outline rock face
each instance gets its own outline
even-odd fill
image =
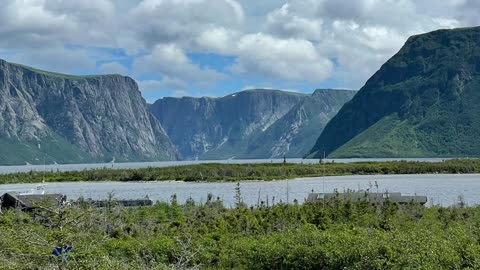
[[[42,71],[0,60],[0,164],[43,163],[44,158],[47,163],[55,162],[62,163],[100,161],[157,160],[176,159],[176,151],[158,121],[150,114],[134,80],[128,77],[117,75],[91,76],[72,76]]]
[[[268,158],[288,156],[293,157],[301,157],[311,148],[326,122],[340,109],[341,105],[353,96],[353,91],[317,91],[312,96],[284,91],[258,89],[245,91],[218,98],[194,98],[190,97],[176,98],[164,98],[157,101],[150,107],[153,114],[157,117],[184,159],[189,159]]]
[[[302,157],[306,155],[315,143],[325,126],[336,114],[346,102],[350,101],[357,91],[349,90],[327,89],[318,89],[310,96],[308,96],[302,101],[291,109],[288,113],[273,124],[267,130],[251,140],[248,150],[243,157],[249,158],[264,157],[270,158],[293,157]]]
[[[192,159],[196,158],[207,159],[225,159],[236,157],[243,153],[253,135],[257,133],[262,132],[287,113],[294,106],[304,99],[305,95],[283,91],[258,89],[245,91],[219,98],[194,98],[190,97],[176,98],[169,97],[158,100],[150,107],[152,112],[160,122],[184,159]]]
[[[440,30],[425,34],[411,37],[399,52],[384,64],[379,71],[372,76],[351,102],[347,103],[327,125],[309,156],[319,157],[324,149],[332,157],[439,157],[462,156],[480,156],[480,145],[478,141],[480,134],[480,64],[480,27],[449,30]]]

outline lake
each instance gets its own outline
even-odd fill
[[[254,205],[260,200],[272,202],[273,196],[276,203],[287,200],[287,189],[290,203],[295,199],[302,203],[307,196],[312,190],[316,192],[332,192],[336,189],[340,192],[349,189],[353,190],[366,189],[376,192],[375,181],[378,186],[378,191],[400,192],[405,195],[426,195],[429,201],[427,205],[437,204],[447,206],[455,204],[461,195],[468,205],[480,204],[480,174],[469,174],[459,175],[443,174],[441,175],[384,175],[362,176],[346,176],[302,178],[292,180],[270,181],[244,181],[240,183],[242,197],[247,204]],[[104,199],[108,197],[108,193],[113,192],[115,198],[124,199],[139,199],[148,196],[151,200],[169,201],[172,195],[176,194],[180,203],[191,197],[197,202],[205,202],[208,193],[212,193],[215,197],[220,197],[227,206],[233,207],[236,183],[230,182],[204,183],[168,181],[166,182],[76,182],[48,183],[46,189],[48,193],[58,193],[65,194],[70,199],[76,199],[80,197],[96,199]],[[35,184],[9,184],[0,186],[0,194],[9,191],[24,191],[35,187]]]
[[[235,164],[262,163],[279,163],[283,162],[283,159],[248,159],[242,160],[233,159],[231,160],[209,160],[187,161],[175,161],[153,162],[142,162],[120,163],[103,163],[81,164],[57,164],[37,165],[5,166],[0,166],[0,174],[21,172],[38,171],[76,171],[92,169],[110,168],[117,169],[132,169],[152,167],[164,167],[208,163],[221,163],[226,164],[230,163]],[[372,158],[364,159],[355,158],[353,159],[326,159],[326,162],[347,163],[369,161],[398,161],[402,160],[411,161],[438,162],[447,159],[443,158],[384,158],[376,159]],[[320,161],[317,159],[287,158],[287,162],[292,163],[316,164]]]

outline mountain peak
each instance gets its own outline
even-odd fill
[[[448,156],[480,156],[480,148],[475,139],[480,132],[480,110],[477,104],[480,102],[480,27],[440,30],[412,37],[408,40],[398,53],[390,59],[372,76],[351,101],[345,105],[326,127],[312,150],[312,156],[318,156],[323,149],[333,157],[417,157]]]

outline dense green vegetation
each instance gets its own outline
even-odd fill
[[[342,108],[339,112],[327,125],[311,152],[310,156],[321,157],[324,150],[330,158],[349,157],[443,157],[480,156],[480,146],[477,142],[480,131],[480,70],[478,64],[480,57],[480,27],[436,31],[409,38],[401,50],[383,65],[367,82],[353,99]]]
[[[259,180],[290,179],[300,177],[352,175],[387,174],[421,174],[444,173],[480,173],[480,159],[463,159],[461,160],[448,160],[441,162],[409,162],[405,161],[385,162],[332,163],[320,164],[294,164],[284,163],[244,164],[220,164],[216,163],[181,166],[176,166],[161,168],[125,169],[99,169],[79,171],[61,172],[36,172],[6,174],[0,175],[0,184],[13,183],[27,183],[40,182],[44,179],[48,182],[73,181],[164,181],[168,180],[187,181],[226,181]]]
[[[384,205],[372,205],[366,202],[345,202],[337,199],[324,203],[297,205],[278,204],[273,206],[261,205],[249,208],[242,204],[240,187],[236,195],[237,203],[234,209],[226,209],[219,200],[210,195],[206,204],[198,205],[192,199],[180,205],[173,195],[170,203],[158,202],[153,207],[125,208],[112,204],[105,208],[92,208],[87,203],[59,206],[44,206],[31,213],[3,209],[0,214],[0,265],[2,269],[266,269],[480,269],[480,207],[466,207],[462,204],[454,208],[433,207],[427,208],[414,204],[403,206],[388,202]],[[66,244],[73,246],[73,252],[68,255],[66,262],[50,254],[55,246]]]

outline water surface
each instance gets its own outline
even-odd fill
[[[321,192],[332,192],[336,189],[340,192],[347,190],[369,189],[374,192],[379,191],[400,192],[405,195],[426,195],[429,201],[427,205],[438,204],[447,206],[455,204],[461,195],[467,204],[472,205],[480,204],[480,174],[444,174],[440,175],[385,175],[363,176],[346,176],[301,178],[292,180],[272,181],[244,181],[240,183],[242,197],[247,204],[254,205],[261,201],[267,201],[271,204],[274,197],[275,203],[282,201],[287,201],[287,193],[289,202],[296,200],[302,203],[310,191]],[[180,202],[184,202],[187,198],[191,197],[197,202],[205,202],[209,192],[216,197],[222,198],[226,206],[234,206],[234,201],[236,183],[230,182],[204,183],[167,181],[169,182],[76,182],[48,183],[46,189],[48,193],[58,193],[65,194],[70,199],[76,199],[80,197],[96,199],[106,199],[109,193],[113,192],[115,197],[120,199],[138,199],[147,196],[152,200],[169,201],[172,195],[176,194]],[[8,184],[0,186],[0,194],[9,191],[22,191],[34,188],[36,184]]]

